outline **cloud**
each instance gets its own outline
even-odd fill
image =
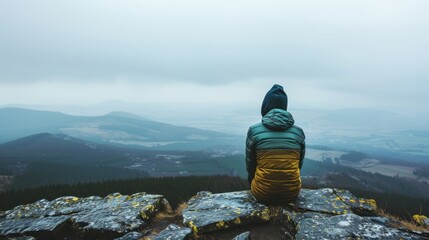
[[[279,1],[269,1],[263,4],[252,1],[209,1],[202,3],[198,1],[184,1],[179,4],[156,1],[75,1],[66,3],[49,0],[24,3],[17,1],[2,3],[1,26],[5,30],[2,41],[0,63],[3,68],[0,72],[0,82],[22,83],[39,81],[102,82],[114,82],[120,79],[138,82],[192,82],[202,84],[222,84],[233,81],[244,81],[256,78],[275,78],[326,79],[335,84],[342,81],[369,81],[395,78],[408,74],[411,70],[414,74],[427,76],[426,68],[428,33],[420,30],[419,26],[428,26],[428,21],[421,5],[429,5],[419,1],[378,3],[329,1],[323,4],[313,1],[307,3],[283,3]]]
[[[1,102],[51,102],[55,99],[60,99],[64,102],[94,102],[112,99],[146,102],[161,88],[172,97],[163,100],[194,102],[205,97],[205,102],[232,102],[255,105],[259,103],[261,95],[275,82],[285,84],[297,105],[330,107],[357,106],[380,106],[388,108],[395,106],[421,108],[421,103],[429,100],[423,89],[428,89],[429,35],[429,19],[426,12],[429,2],[416,0],[404,1],[300,1],[228,1],[224,0],[208,1],[185,0],[176,2],[148,0],[103,1],[99,0],[89,1],[78,0],[68,2],[49,0],[35,1],[1,1],[0,6],[0,25],[2,40],[0,47],[0,86],[2,94]]]

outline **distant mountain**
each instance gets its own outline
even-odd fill
[[[146,118],[144,118],[142,117],[131,113],[120,111],[115,111],[111,112],[105,115],[108,116],[112,116],[128,118],[141,120],[148,121],[150,120]]]
[[[237,143],[241,143],[240,139],[234,135],[188,127],[183,127],[149,120],[138,116],[123,112],[115,112],[102,116],[93,117],[81,116],[72,116],[57,112],[40,111],[16,108],[4,108],[0,110],[0,143],[43,132],[56,133],[62,133],[73,137],[104,144],[108,143],[118,145],[157,149],[176,150],[198,150],[210,148],[214,148],[221,145],[230,147]]]
[[[0,144],[0,163],[13,163],[20,162],[24,163],[37,162],[44,162],[65,163],[75,165],[119,165],[124,158],[124,152],[117,148],[94,143],[90,143],[64,134],[58,134],[40,133],[2,144]]]

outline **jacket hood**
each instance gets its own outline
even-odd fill
[[[294,125],[294,120],[292,114],[291,114],[286,110],[274,108],[276,109],[273,109],[263,116],[262,120],[262,124],[266,127],[273,130],[286,130],[290,128],[290,127]]]
[[[288,97],[284,91],[282,86],[275,84],[266,94],[262,104],[261,111],[262,117],[266,114],[271,110],[275,108],[286,110],[287,110],[288,101]]]

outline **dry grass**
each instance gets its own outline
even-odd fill
[[[148,240],[152,239],[168,226],[168,225],[173,223],[177,225],[182,225],[182,211],[187,207],[187,203],[180,203],[177,208],[173,211],[171,209],[166,211],[160,212],[153,218],[150,224],[150,230],[151,232],[149,236],[146,236],[141,239],[144,240]]]
[[[153,220],[155,222],[167,221],[172,222],[177,222],[177,220],[181,220],[181,216],[182,212],[187,206],[188,205],[184,202],[182,203],[180,203],[177,208],[173,211],[171,211],[161,212],[156,215]]]
[[[421,226],[413,221],[400,218],[396,216],[390,214],[386,212],[382,209],[379,209],[378,212],[379,215],[390,219],[393,219],[395,223],[393,225],[398,228],[404,228],[415,231],[429,231],[429,227],[425,227]]]
[[[186,202],[181,202],[183,203],[180,203],[174,212],[177,214],[181,214],[184,209],[188,206]]]

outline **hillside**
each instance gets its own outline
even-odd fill
[[[195,150],[200,149],[215,148],[219,146],[234,146],[237,142],[237,136],[189,127],[184,127],[153,121],[127,113],[119,112],[115,112],[102,116],[92,117],[67,115],[58,112],[40,111],[16,108],[2,108],[0,111],[0,143],[2,143],[35,134],[46,132],[55,134],[60,133],[66,134],[76,138],[99,143],[145,148],[171,150],[178,149],[182,150],[191,149]]]
[[[62,134],[51,134],[45,133],[30,136],[0,145],[0,173],[9,176],[15,175],[14,181],[8,181],[11,188],[16,189],[56,184],[65,184],[113,179],[122,179],[124,174],[132,178],[142,176],[180,176],[203,175],[222,175],[239,176],[245,179],[247,175],[244,162],[244,156],[240,154],[232,155],[222,152],[210,151],[177,151],[149,150],[129,148],[120,148],[115,146],[93,143],[78,139]],[[429,194],[429,188],[423,177],[406,178],[402,176],[388,176],[364,171],[368,169],[373,170],[377,165],[370,166],[362,157],[363,153],[328,150],[319,150],[309,147],[307,156],[318,160],[305,159],[303,168],[301,173],[306,182],[317,187],[336,187],[366,191],[399,194],[419,198],[426,198]],[[408,164],[405,167],[401,165],[395,167],[399,169],[412,167],[411,163],[403,162],[397,164]],[[359,169],[357,165],[365,165],[365,169]],[[424,167],[415,166],[423,172]],[[355,165],[344,164],[351,162]],[[349,161],[355,157],[355,161]]]
[[[6,143],[0,144],[0,175],[8,176],[7,184],[2,185],[0,190],[28,188],[46,185],[61,184],[68,184],[82,182],[90,182],[104,180],[133,178],[147,176],[177,176],[200,175],[215,175],[220,174],[235,175],[245,170],[240,168],[241,164],[236,165],[234,157],[228,156],[223,157],[222,152],[210,151],[177,151],[155,150],[135,148],[127,148],[90,142],[79,139],[63,134],[42,133],[29,136]]]
[[[21,162],[25,163],[34,162],[46,162],[65,163],[75,165],[108,165],[110,164],[119,165],[123,159],[124,151],[117,147],[92,143],[63,134],[39,133],[9,142],[0,144],[0,163],[12,163]]]

